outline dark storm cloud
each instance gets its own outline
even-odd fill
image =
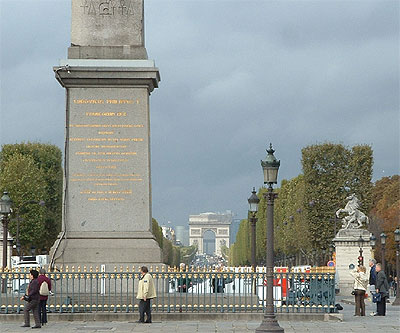
[[[373,145],[375,161],[374,179],[399,172],[399,64],[399,5],[397,1],[339,1],[335,2],[319,1],[149,1],[145,2],[146,44],[149,55],[160,69],[162,81],[151,97],[153,214],[162,223],[169,219],[176,224],[185,224],[189,214],[230,209],[241,217],[246,216],[246,201],[253,186],[259,187],[263,179],[259,160],[265,157],[265,149],[271,140],[277,149],[276,156],[281,159],[280,178],[293,178],[301,172],[301,148],[309,144],[330,141],[351,145],[364,143]],[[63,146],[64,108],[64,92],[55,80],[51,68],[64,58],[69,41],[70,8],[69,1],[1,1],[1,107],[8,126],[1,124],[1,143],[37,139]]]

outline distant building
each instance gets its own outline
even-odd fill
[[[230,247],[230,229],[233,219],[233,215],[231,211],[228,211],[224,213],[216,213],[210,212],[197,215],[189,215],[189,244],[192,245],[196,244],[198,248],[198,253],[205,253],[206,248],[205,244],[204,235],[207,231],[213,232],[215,236],[215,255],[221,255],[221,249],[223,246]]]
[[[183,226],[177,226],[175,227],[176,233],[176,239],[177,243],[179,240],[183,246],[189,246],[189,230],[187,227]]]

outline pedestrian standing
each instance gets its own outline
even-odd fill
[[[386,301],[389,296],[389,286],[387,278],[384,271],[382,270],[381,265],[379,262],[376,266],[377,277],[376,278],[376,292],[380,294],[381,294],[381,299],[377,304],[377,316],[385,316],[386,312]]]
[[[148,269],[146,266],[142,266],[140,272],[141,270],[141,277],[139,280],[137,297],[140,301],[139,302],[139,310],[140,318],[138,323],[152,323],[151,312],[151,299],[156,298],[156,293],[154,284],[152,276],[148,273]],[[147,317],[146,321],[144,320],[144,316],[145,312]]]
[[[374,259],[370,259],[369,262],[370,271],[369,278],[370,292],[371,296],[374,292],[375,293],[376,275],[376,260]],[[369,315],[373,316],[376,315],[377,312],[373,312]]]
[[[21,299],[27,302],[24,308],[24,324],[22,327],[30,327],[30,316],[29,311],[33,310],[32,311],[34,318],[35,322],[35,326],[31,327],[34,329],[41,328],[39,314],[39,289],[38,278],[39,272],[35,270],[30,270],[30,277],[29,275],[30,281],[27,293]]]
[[[41,268],[39,271],[39,275],[38,279],[39,289],[40,300],[39,307],[39,313],[41,324],[42,326],[46,324],[47,324],[47,302],[49,294],[51,290],[51,280],[45,275],[46,273],[45,269]]]
[[[368,284],[368,277],[366,273],[366,267],[364,266],[359,266],[359,267],[350,273],[354,278],[354,284],[355,306],[355,316],[365,316],[365,304],[364,300],[365,298],[365,294]]]
[[[375,292],[376,278],[376,260],[374,259],[370,259],[369,262],[370,271],[369,278],[370,292]]]
[[[181,277],[177,279],[177,282],[178,292],[182,293],[186,293],[191,286],[192,284],[191,279],[187,277],[187,274],[185,274],[186,266],[184,263],[181,263],[180,266]]]

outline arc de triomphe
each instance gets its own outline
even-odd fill
[[[189,241],[190,245],[196,244],[198,248],[198,253],[204,253],[204,233],[208,231],[214,232],[215,236],[215,254],[221,255],[221,247],[224,245],[228,247],[230,246],[229,242],[230,236],[230,228],[232,221],[233,215],[230,213],[221,214],[217,213],[202,213],[198,215],[189,215]]]

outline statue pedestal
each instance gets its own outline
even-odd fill
[[[358,265],[358,260],[360,248],[358,242],[360,234],[364,241],[362,249],[363,249],[364,266],[367,268],[367,273],[369,276],[369,261],[372,257],[372,249],[370,245],[370,234],[368,230],[362,229],[340,229],[333,241],[336,248],[336,269],[339,280],[339,286],[340,290],[339,295],[346,296],[350,296],[353,289],[354,279],[350,274],[349,264],[353,264],[356,268]]]

